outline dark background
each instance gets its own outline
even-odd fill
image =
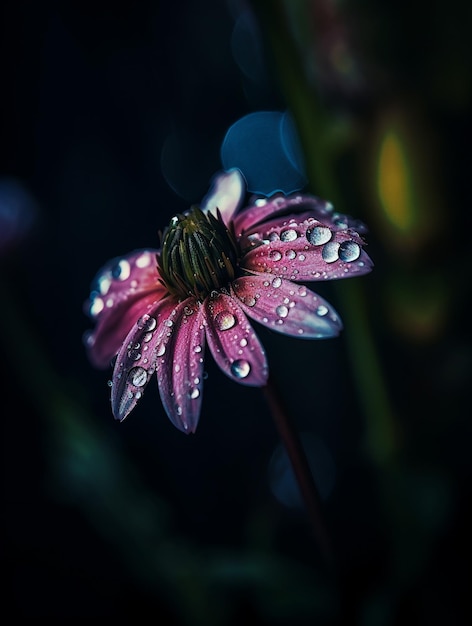
[[[2,8],[0,183],[15,181],[19,216],[0,252],[0,327],[3,449],[2,514],[3,609],[18,617],[151,617],[163,624],[236,624],[251,617],[261,624],[463,624],[470,559],[470,313],[470,118],[470,11],[467,3],[455,1],[423,10],[421,3],[352,1],[340,9],[328,1],[292,3],[292,12],[283,13],[283,3],[187,2],[142,2],[123,8],[96,3],[12,2]],[[229,126],[249,112],[288,109],[294,114],[311,165],[321,155],[346,211],[369,224],[368,244],[376,269],[367,277],[312,287],[335,304],[347,326],[341,338],[317,342],[293,341],[258,328],[281,393],[300,430],[309,434],[315,478],[324,497],[323,512],[336,557],[336,575],[326,570],[303,510],[287,507],[271,491],[271,459],[280,442],[261,390],[234,386],[207,357],[208,378],[198,433],[187,438],[168,422],[154,384],[124,424],[113,422],[107,384],[111,371],[95,371],[86,358],[81,335],[92,326],[82,309],[93,277],[106,260],[139,247],[158,247],[158,233],[174,214],[203,198],[213,174],[221,167],[219,148]],[[377,142],[390,127],[397,128],[408,162],[406,186],[414,199],[414,220],[398,230],[386,218],[376,192]],[[306,90],[311,90],[333,130],[334,151],[307,138],[307,130],[320,128],[316,107],[308,120],[299,118]],[[324,194],[327,177],[309,176],[312,193]]]

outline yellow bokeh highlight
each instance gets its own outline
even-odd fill
[[[400,230],[407,231],[412,227],[415,213],[411,182],[406,154],[399,136],[394,130],[388,130],[381,140],[378,163],[378,174],[377,181],[379,198],[383,209],[390,222]]]

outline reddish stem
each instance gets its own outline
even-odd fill
[[[322,555],[328,566],[332,569],[333,563],[333,556],[330,541],[322,518],[320,496],[312,475],[300,438],[289,416],[282,398],[273,380],[269,377],[267,384],[263,389],[270,408],[278,431],[284,445],[305,504],[306,510],[309,517],[317,544]]]

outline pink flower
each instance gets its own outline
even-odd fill
[[[238,212],[245,194],[244,178],[237,169],[215,176],[212,188],[199,207],[194,206],[186,213],[175,216],[163,234],[161,248],[135,251],[110,262],[99,273],[87,304],[87,312],[96,322],[95,330],[86,335],[86,345],[92,362],[98,367],[107,367],[116,354],[111,391],[112,410],[116,419],[123,421],[135,406],[152,376],[156,372],[162,403],[172,423],[183,432],[194,432],[200,416],[204,374],[204,356],[206,345],[223,372],[236,382],[254,386],[265,386],[268,375],[266,354],[251,324],[252,320],[286,335],[309,339],[334,337],[342,330],[341,320],[331,305],[300,282],[330,280],[364,274],[372,268],[372,262],[363,249],[363,226],[346,216],[335,214],[330,204],[312,196],[299,194],[288,195],[278,194],[270,198],[252,198],[248,207]]]

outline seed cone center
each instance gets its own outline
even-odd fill
[[[213,291],[226,287],[234,278],[238,262],[238,246],[234,232],[227,227],[218,213],[217,218],[210,213],[205,213],[198,207],[193,207],[188,213],[174,216],[163,234],[161,252],[159,259],[159,271],[162,280],[170,292],[182,299],[192,295],[201,301]]]

